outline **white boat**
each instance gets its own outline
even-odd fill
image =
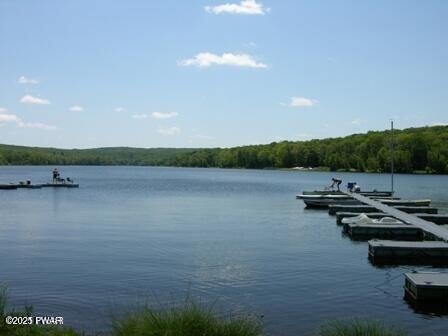
[[[345,194],[318,195],[306,195],[302,194],[295,197],[298,199],[302,199],[307,207],[320,208],[328,208],[329,205],[339,204],[348,205],[356,205],[363,204],[359,201],[354,199],[350,196]]]
[[[361,213],[360,215],[353,217],[347,217],[342,219],[342,224],[374,225],[376,224],[379,225],[397,225],[404,224],[403,222],[392,217],[384,217],[380,219],[374,219],[369,217],[365,213]]]
[[[296,196],[297,199],[308,200],[316,200],[335,199],[339,200],[344,199],[353,199],[352,197],[345,194],[333,194],[323,195],[325,194],[319,195],[318,194],[312,195],[305,194],[301,194]]]

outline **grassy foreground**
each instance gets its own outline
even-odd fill
[[[204,308],[194,303],[187,303],[182,307],[159,311],[146,307],[135,312],[131,312],[122,317],[113,320],[111,331],[106,334],[97,334],[105,336],[261,336],[265,335],[260,320],[248,317],[238,317],[220,318],[212,310]],[[6,316],[32,316],[32,309],[28,307],[21,311],[6,311],[6,296],[4,291],[0,291],[0,336],[88,336],[83,332],[65,327],[26,325],[8,325],[5,320]],[[363,321],[354,319],[346,322],[338,321],[332,321],[322,326],[320,331],[315,335],[326,336],[403,336],[407,335],[404,331],[373,321]]]
[[[320,336],[406,336],[407,334],[405,331],[397,328],[388,326],[383,323],[378,321],[374,321],[353,319],[353,320],[342,322],[344,321],[333,321],[326,324],[321,327]]]

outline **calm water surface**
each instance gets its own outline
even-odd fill
[[[367,243],[350,241],[341,234],[341,229],[325,211],[305,210],[302,202],[295,199],[295,194],[302,190],[312,190],[328,184],[332,175],[327,173],[305,172],[126,167],[62,167],[62,174],[73,178],[82,185],[79,189],[55,189],[0,191],[0,282],[8,283],[10,304],[18,307],[32,303],[36,313],[63,316],[66,324],[92,331],[108,330],[111,315],[147,301],[156,305],[175,304],[185,299],[187,293],[206,304],[217,302],[217,307],[224,312],[241,312],[262,315],[266,330],[273,335],[313,335],[323,320],[354,316],[379,318],[403,326],[414,335],[447,335],[448,317],[442,313],[417,312],[403,300],[403,272],[424,268],[415,266],[377,268],[367,261]],[[395,177],[397,193],[404,198],[431,198],[436,206],[446,213],[448,209],[448,176],[421,176],[399,175]],[[48,181],[53,167],[0,167],[0,184],[29,178],[36,182]],[[356,180],[365,189],[388,189],[389,176],[372,174],[338,174],[345,180]]]

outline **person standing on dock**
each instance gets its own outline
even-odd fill
[[[334,189],[335,185],[336,185],[338,193],[340,190],[340,185],[342,184],[342,180],[338,178],[332,178],[332,183],[329,187],[329,188]]]
[[[56,167],[53,171],[53,183],[56,183],[58,180],[60,174],[59,173],[57,168]]]

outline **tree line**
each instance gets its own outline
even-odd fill
[[[122,147],[116,148],[102,148],[77,150],[0,145],[0,165],[125,165],[239,168],[259,169],[272,168],[312,167],[334,171],[341,170],[367,172],[386,172],[390,170],[392,140],[390,131],[372,131],[365,134],[356,134],[344,137],[294,142],[286,141],[262,145],[245,146],[229,148],[193,149],[185,148],[179,149],[161,148],[147,149]],[[412,128],[395,131],[393,144],[395,170],[401,173],[422,172],[448,174],[448,126],[433,126],[431,127]]]

